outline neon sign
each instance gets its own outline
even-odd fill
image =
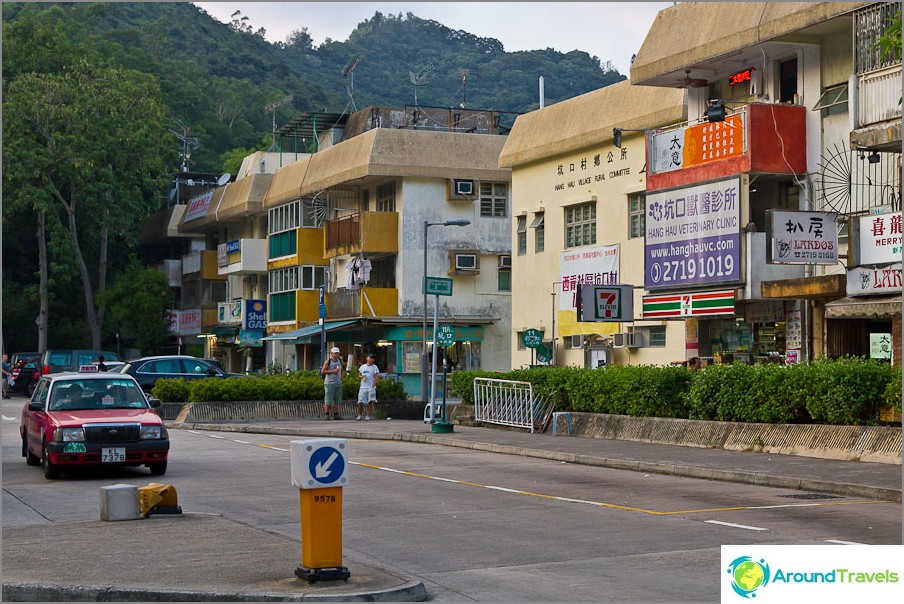
[[[733,86],[737,84],[750,81],[752,73],[756,70],[752,67],[737,73],[733,74],[728,77],[728,82],[729,86]]]

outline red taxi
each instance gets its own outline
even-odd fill
[[[153,409],[161,404],[158,399],[148,399],[133,377],[124,374],[66,372],[42,376],[30,401],[23,408],[21,420],[22,454],[28,465],[42,465],[45,477],[49,479],[57,478],[63,470],[79,466],[117,465],[124,466],[147,466],[152,475],[163,475],[166,471],[170,443],[164,422]]]

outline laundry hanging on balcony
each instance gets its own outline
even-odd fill
[[[357,289],[365,285],[369,282],[372,265],[370,260],[356,256],[347,262],[346,266],[347,274],[347,289]]]

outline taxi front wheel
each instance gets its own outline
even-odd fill
[[[151,475],[157,476],[161,476],[165,474],[167,469],[167,461],[160,462],[150,463],[148,465]]]
[[[44,477],[49,480],[58,478],[60,473],[59,468],[52,464],[49,457],[49,453],[46,440],[44,441],[42,449],[42,462]]]

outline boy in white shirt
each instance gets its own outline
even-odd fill
[[[376,385],[379,380],[380,369],[374,364],[375,356],[372,352],[367,355],[366,363],[359,367],[359,377],[362,381],[359,389],[357,405],[358,413],[356,420],[371,420],[374,416],[374,404],[376,401]]]

